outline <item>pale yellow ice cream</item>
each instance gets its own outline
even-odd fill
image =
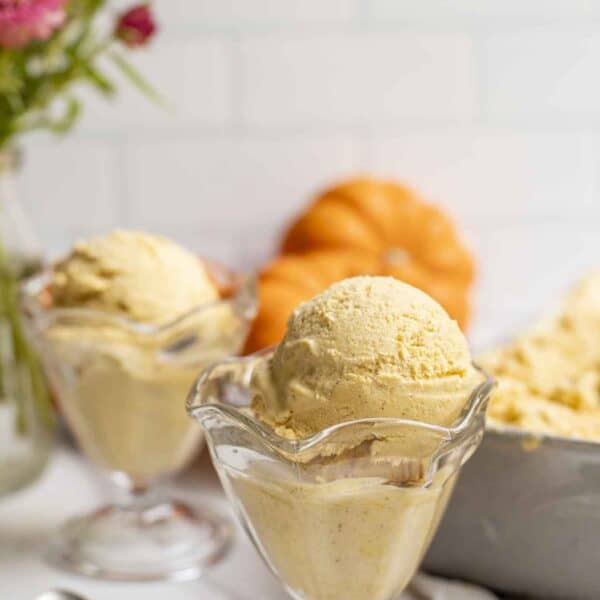
[[[55,306],[87,308],[116,313],[135,321],[150,324],[165,324],[196,307],[216,299],[220,296],[199,258],[166,238],[141,232],[119,230],[108,235],[77,243],[68,256],[54,266],[50,289]]]
[[[482,358],[482,365],[495,376],[499,385],[492,397],[488,414],[491,426],[510,425],[530,431],[600,441],[600,273],[595,273],[583,280],[571,291],[558,313],[551,318],[545,319],[512,342]]]
[[[49,373],[63,411],[81,446],[92,459],[107,469],[125,474],[137,485],[144,485],[157,477],[177,470],[190,459],[202,440],[200,431],[187,417],[184,406],[186,394],[199,371],[208,363],[238,350],[243,340],[243,329],[230,304],[218,301],[218,291],[198,258],[167,239],[139,232],[119,231],[77,244],[66,258],[56,264],[51,274],[49,289],[53,304],[52,320],[41,336]]]
[[[364,478],[354,477],[318,484],[301,483],[270,479],[232,476],[231,483],[265,552],[285,583],[302,597],[313,600],[387,600],[397,597],[415,573],[438,525],[456,479],[442,472],[429,488],[401,488],[375,477]]]
[[[411,286],[390,277],[356,277],[333,285],[326,292],[299,306],[290,317],[286,335],[257,383],[258,391],[253,407],[258,416],[289,437],[306,437],[337,423],[364,418],[390,417],[416,420],[448,427],[457,419],[478,376],[472,367],[468,344],[458,326],[431,297]]]
[[[418,427],[381,422],[378,428],[354,424],[296,455],[290,456],[279,474],[272,461],[250,460],[242,474],[238,468],[228,472],[230,484],[257,540],[275,571],[299,596],[317,600],[388,600],[402,591],[418,567],[442,515],[454,483],[456,466],[450,464],[436,472],[432,482],[426,479],[433,451],[440,446],[440,439]],[[280,435],[294,439],[310,436],[332,425],[363,418],[393,417],[449,426],[457,420],[481,376],[472,366],[467,342],[456,324],[431,297],[393,278],[361,277],[342,281],[296,309],[289,320],[287,333],[272,359],[256,366],[252,382],[254,415]]]

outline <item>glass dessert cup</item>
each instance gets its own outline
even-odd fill
[[[389,600],[396,597],[405,589],[418,567],[439,524],[460,469],[477,448],[484,433],[485,411],[494,382],[482,372],[481,382],[465,400],[465,409],[451,429],[415,421],[385,418],[350,421],[333,426],[305,439],[298,440],[282,437],[254,417],[249,409],[253,371],[273,350],[269,350],[243,359],[233,359],[217,364],[203,374],[192,389],[187,404],[189,414],[203,425],[212,458],[224,487],[242,525],[265,562],[293,598],[305,600]]]
[[[158,486],[189,463],[204,442],[202,432],[187,416],[184,404],[187,393],[201,368],[240,351],[256,309],[255,281],[251,278],[226,276],[231,293],[219,300],[197,307],[168,324],[157,326],[134,322],[107,312],[87,309],[52,307],[48,289],[49,274],[43,274],[25,282],[21,300],[28,330],[38,345],[44,366],[62,413],[81,450],[115,485],[119,493],[115,502],[88,515],[69,520],[50,544],[48,556],[52,563],[77,573],[108,579],[137,581],[190,579],[199,576],[205,567],[219,560],[229,546],[232,530],[227,520],[203,506],[192,507],[157,493]]]

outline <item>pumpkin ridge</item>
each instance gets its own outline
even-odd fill
[[[365,221],[346,204],[323,197],[316,201],[290,228],[281,245],[281,254],[292,253],[304,253],[316,246],[322,249],[336,249],[353,247],[362,241],[365,250],[379,245],[377,233],[366,226]],[[332,227],[331,221],[338,222],[338,227]],[[344,223],[343,227],[339,227],[339,223]]]
[[[355,194],[347,189],[348,186],[340,187],[340,189],[325,194],[319,201],[324,201],[328,198],[331,198],[332,200],[344,205],[347,209],[354,213],[357,218],[363,218],[373,229],[373,233],[384,237],[386,233],[380,224],[375,221],[372,214],[362,211],[361,210],[358,205]],[[350,185],[364,181],[365,180],[357,179],[347,183]]]

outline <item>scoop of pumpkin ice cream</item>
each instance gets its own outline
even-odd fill
[[[171,321],[197,306],[218,299],[218,292],[198,258],[175,243],[165,238],[141,232],[119,230],[103,237],[97,237],[76,244],[68,256],[54,266],[50,289],[55,306],[87,308],[119,313],[132,320],[150,324],[161,324]]]
[[[258,416],[289,437],[306,437],[332,425],[355,419],[386,417],[410,419],[446,426],[451,425],[460,414],[478,375],[472,366],[468,344],[458,326],[437,302],[424,293],[391,277],[359,277],[341,281],[296,309],[290,317],[286,335],[264,370],[258,370],[253,408]]]

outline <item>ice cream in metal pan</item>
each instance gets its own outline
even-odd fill
[[[509,342],[483,356],[482,362],[497,378],[499,385],[490,402],[488,429],[480,450],[465,469],[440,530],[425,561],[425,566],[437,573],[471,580],[508,593],[547,599],[568,599],[595,600],[600,596],[600,579],[598,575],[598,540],[600,536],[600,304],[600,275],[594,272],[575,286],[558,310]],[[453,551],[458,534],[463,541],[459,553]]]
[[[557,312],[549,318],[542,319],[527,331],[518,335],[515,339],[483,356],[481,362],[498,378],[499,386],[492,399],[489,413],[491,426],[501,429],[506,426],[519,428],[537,434],[546,434],[600,442],[600,272],[585,278],[572,289]]]

